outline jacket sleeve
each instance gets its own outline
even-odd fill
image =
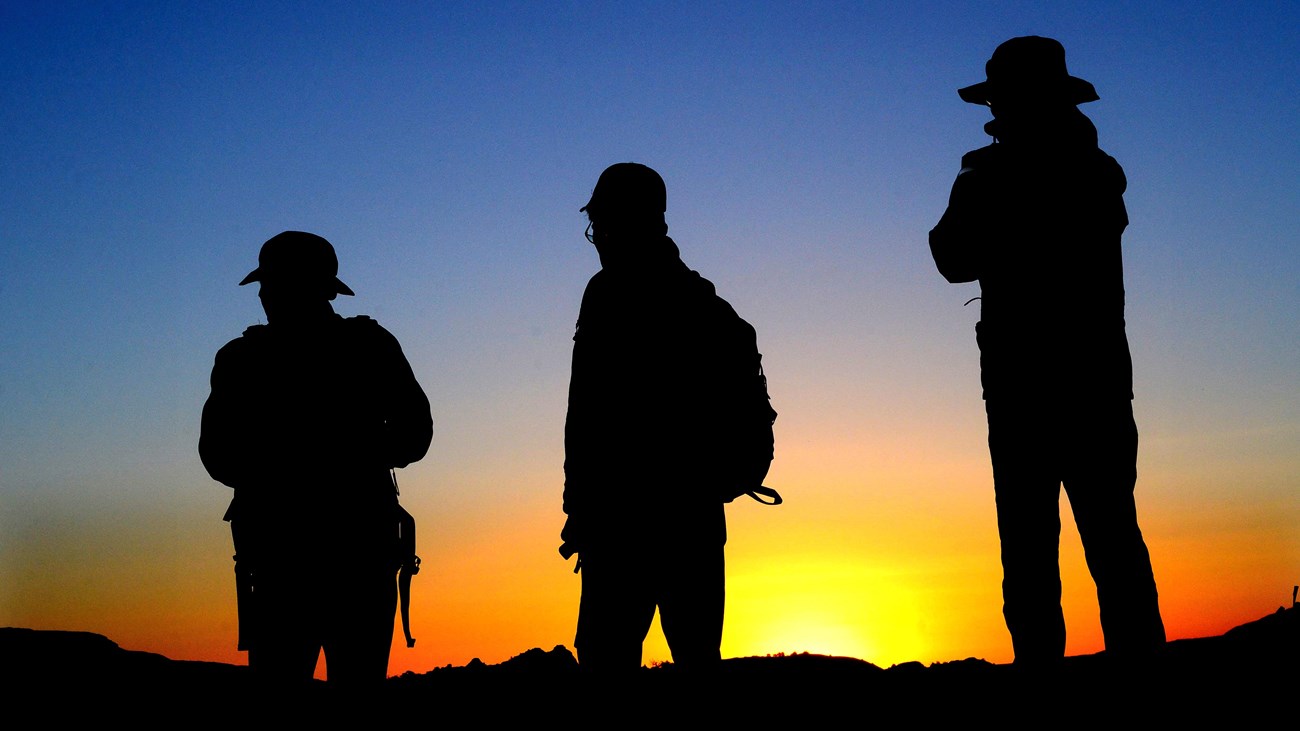
[[[591,365],[592,354],[589,333],[583,328],[587,302],[591,295],[592,288],[590,284],[584,296],[575,334],[564,436],[565,457],[564,466],[565,478],[563,496],[563,510],[567,516],[581,511],[589,481],[587,473],[592,467],[589,457],[591,436],[589,432],[591,422],[589,401],[594,385],[591,381],[596,374]]]
[[[202,411],[201,430],[198,448],[201,460],[212,478],[232,488],[247,486],[256,468],[253,464],[257,458],[251,452],[258,448],[258,440],[249,425],[239,423],[251,413],[241,401],[241,396],[244,392],[239,383],[241,366],[240,352],[236,340],[217,353],[211,377],[211,392]]]
[[[388,467],[401,468],[420,460],[426,455],[433,436],[433,426],[430,404],[396,338],[379,327],[389,369],[384,418],[384,438]]]
[[[929,243],[932,255],[939,272],[951,283],[973,282],[981,277],[980,264],[982,252],[982,242],[988,230],[984,184],[975,151],[963,157],[963,166],[954,183],[947,208],[938,224],[929,233]]]

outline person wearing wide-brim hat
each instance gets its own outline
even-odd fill
[[[338,278],[338,260],[333,246],[324,237],[288,230],[263,243],[256,267],[239,284],[257,283],[268,324],[252,326],[218,351],[211,377],[211,393],[203,409],[199,453],[208,474],[235,491],[227,516],[235,541],[239,599],[239,649],[248,651],[253,675],[272,687],[310,684],[320,652],[324,650],[331,684],[375,687],[385,679],[398,597],[401,521],[410,517],[398,506],[392,470],[423,458],[433,432],[429,403],[395,337],[368,316],[340,317],[330,302],[353,291]]]
[[[1057,40],[1036,36],[1012,38],[1000,45],[986,64],[986,80],[957,90],[959,95],[967,103],[987,105],[1019,101],[1029,101],[1044,104],[1062,104],[1075,105],[1096,101],[1099,97],[1092,83],[1068,74],[1063,46]]]
[[[1018,664],[1056,664],[1064,655],[1065,637],[1058,558],[1060,488],[1067,492],[1097,589],[1107,654],[1125,657],[1149,655],[1165,638],[1149,555],[1137,523],[1135,500],[1137,433],[1132,410],[1132,364],[1125,330],[1121,235],[1128,222],[1123,197],[1127,181],[1118,163],[1098,147],[1096,129],[1076,106],[1099,99],[1093,84],[1068,74],[1063,46],[1055,40],[1030,35],[1001,44],[986,65],[986,80],[958,90],[963,101],[988,106],[994,117],[984,128],[996,142],[965,154],[947,209],[928,238],[937,269],[951,283],[980,283],[981,319],[976,327],[1002,549],[1004,612]]]

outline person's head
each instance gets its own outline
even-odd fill
[[[588,237],[600,250],[610,246],[636,245],[637,242],[664,236],[667,230],[664,214],[666,210],[666,186],[657,172],[643,164],[627,162],[611,165],[600,175],[589,201],[580,211],[586,213],[590,222]]]
[[[277,319],[288,320],[333,312],[329,304],[338,294],[353,295],[353,291],[337,277],[338,261],[334,248],[326,239],[310,233],[295,231],[285,231],[266,241],[261,248],[259,255],[259,265],[240,282],[240,286],[253,282],[260,282],[259,295],[269,322]]]
[[[1068,74],[1063,46],[1057,40],[1036,36],[1025,36],[1011,39],[999,45],[986,65],[986,80],[958,90],[960,97],[968,103],[988,106],[997,118],[1013,117],[1020,118],[1052,115],[1099,98],[1092,83]]]

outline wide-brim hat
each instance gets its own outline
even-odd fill
[[[259,255],[259,266],[253,270],[240,282],[240,286],[253,282],[291,281],[301,283],[330,283],[337,294],[353,296],[354,292],[337,277],[338,265],[337,255],[332,244],[322,237],[310,233],[298,231],[285,231],[269,239],[262,245]]]
[[[1025,36],[1011,39],[999,45],[986,65],[986,80],[958,90],[959,96],[968,103],[986,105],[999,100],[1013,99],[1019,102],[1063,102],[1072,106],[1098,100],[1099,97],[1092,83],[1070,75],[1067,70],[1064,47],[1057,40],[1036,36]]]

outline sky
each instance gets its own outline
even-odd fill
[[[668,225],[683,254],[756,329],[776,411],[776,459],[767,482],[787,498],[784,506],[730,505],[724,657],[803,651],[855,656],[879,664],[1013,657],[1001,614],[997,532],[974,332],[978,284],[950,285],[935,271],[927,246],[964,152],[985,145],[988,110],[961,102],[955,89],[984,79],[984,63],[1000,41],[1032,33],[1062,40],[1071,72],[1094,83],[1102,99],[1083,107],[1129,178],[1124,258],[1140,444],[1137,502],[1170,638],[1213,635],[1277,609],[1300,581],[1300,188],[1298,6],[1292,3],[1157,2],[672,3],[6,2],[0,5],[0,610],[0,626],[91,631],[172,658],[238,662],[230,533],[221,519],[231,491],[208,477],[195,451],[213,354],[263,316],[253,287],[238,288],[264,240],[285,229],[314,231],[335,243],[342,278],[358,295],[335,301],[341,315],[371,314],[399,339],[432,404],[436,437],[426,459],[399,472],[403,505],[417,517],[423,570],[413,583],[414,649],[395,641],[389,673],[508,658],[532,647],[572,646],[581,580],[560,557],[563,433],[573,329],[584,284],[599,267],[580,212],[601,170],[617,161],[643,162],[668,183]],[[1063,498],[1062,569],[1070,655],[1102,649],[1094,588]],[[642,660],[670,659],[656,621]]]

